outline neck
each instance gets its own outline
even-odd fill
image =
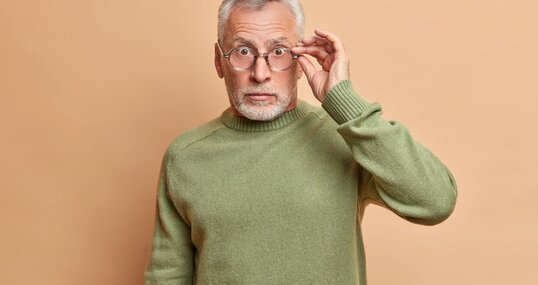
[[[253,132],[268,131],[278,129],[284,127],[300,118],[307,112],[308,106],[305,101],[300,101],[293,104],[295,107],[285,112],[278,117],[270,121],[259,121],[251,120],[241,115],[236,117],[232,107],[223,112],[221,118],[224,124],[229,128],[234,129],[240,131]]]

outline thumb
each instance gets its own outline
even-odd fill
[[[297,60],[299,63],[307,78],[308,82],[311,82],[314,76],[314,75],[317,71],[315,67],[311,61],[306,57],[304,56],[300,56]]]

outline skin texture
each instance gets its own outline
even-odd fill
[[[330,89],[342,80],[349,79],[349,62],[342,43],[337,37],[329,33],[317,30],[314,35],[308,36],[301,40],[297,37],[293,15],[284,4],[276,2],[270,2],[259,11],[238,6],[233,9],[224,30],[224,39],[222,39],[222,47],[224,52],[240,46],[246,46],[255,50],[259,53],[264,53],[276,47],[285,47],[302,56],[286,71],[274,71],[270,69],[264,58],[259,57],[251,69],[244,71],[235,70],[222,55],[215,43],[215,65],[218,76],[224,78],[232,111],[237,116],[244,116],[250,119],[266,121],[279,117],[283,112],[291,110],[297,106],[297,81],[304,71],[315,96],[321,103]],[[305,55],[315,58],[322,67],[319,71]]]

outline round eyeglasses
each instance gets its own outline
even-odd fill
[[[282,47],[275,48],[266,53],[259,53],[249,47],[243,46],[235,48],[226,53],[223,50],[218,41],[216,41],[222,56],[226,58],[234,69],[242,71],[250,69],[255,63],[258,57],[263,57],[271,70],[278,71],[283,71],[289,69],[297,58],[299,58],[299,55],[292,53],[289,49]]]

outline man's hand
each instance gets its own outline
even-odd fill
[[[306,37],[303,40],[298,46],[293,48],[292,52],[301,55],[298,60],[306,76],[314,94],[317,99],[322,102],[330,89],[340,82],[350,78],[349,69],[349,61],[343,45],[340,39],[333,34],[315,29],[315,35]],[[303,55],[307,54],[316,58],[322,69],[318,71],[311,61]]]

